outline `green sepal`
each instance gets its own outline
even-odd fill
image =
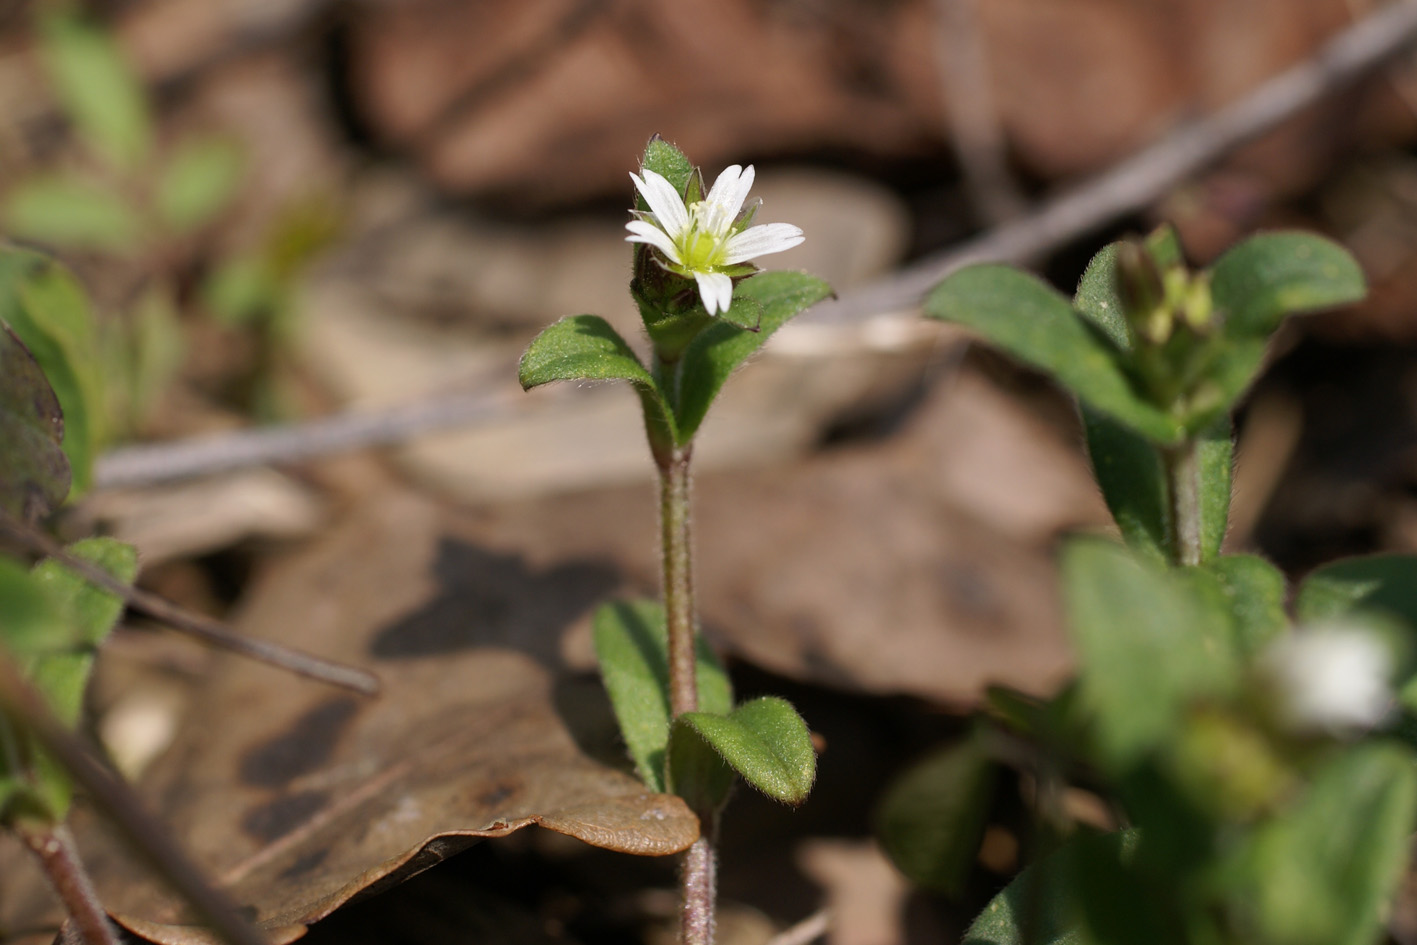
[[[96,324],[87,296],[75,277],[61,264],[36,252],[0,247],[0,320],[10,325],[44,371],[63,411],[63,448],[70,464],[73,495],[85,492],[91,483],[93,460],[107,438],[105,388]]]
[[[667,639],[663,606],[653,601],[615,602],[600,606],[593,617],[593,637],[602,679],[609,695],[627,750],[642,781],[652,790],[661,793],[666,790],[666,748],[669,738],[671,707],[668,672]],[[732,688],[720,661],[701,636],[697,641],[697,684],[700,705],[712,713],[727,713],[732,707]]]
[[[685,194],[694,175],[694,168],[682,151],[656,134],[649,141],[641,160],[641,169],[654,171],[666,179],[681,196]],[[648,213],[650,207],[637,192],[637,209]]]
[[[831,287],[824,281],[799,272],[769,270],[736,284],[730,311],[742,302],[760,311],[758,331],[749,331],[721,320],[703,330],[685,347],[678,369],[678,389],[675,407],[679,446],[687,445],[697,432],[712,402],[729,376],[767,341],[775,331],[797,314],[832,294]]]
[[[776,697],[763,697],[740,705],[727,714],[702,711],[683,714],[674,720],[671,735],[671,757],[679,755],[676,743],[681,739],[700,739],[720,755],[726,763],[752,786],[769,797],[794,806],[806,800],[815,779],[815,753],[806,723],[787,701]],[[676,792],[681,793],[682,773],[671,768],[671,780]]]
[[[1159,444],[1179,443],[1184,431],[1181,423],[1147,401],[1132,386],[1120,363],[1121,349],[1089,319],[1079,314],[1066,298],[1036,277],[1004,265],[986,264],[963,268],[945,279],[926,297],[926,315],[966,326],[1022,362],[1049,374],[1086,404]]]
[[[720,312],[717,318],[736,327],[752,332],[760,331],[763,315],[763,306],[755,297],[744,295],[735,296],[729,309]]]
[[[648,435],[656,454],[676,441],[675,419],[657,382],[625,341],[606,320],[596,315],[578,315],[561,319],[542,331],[530,344],[520,360],[518,379],[525,390],[558,380],[627,380],[633,385],[640,397]]]
[[[1285,316],[1357,302],[1366,294],[1366,282],[1360,266],[1342,246],[1317,235],[1299,232],[1271,232],[1253,236],[1225,252],[1211,269],[1211,289],[1214,306],[1224,320],[1225,334],[1230,337],[1247,336],[1269,337]]]
[[[43,517],[63,502],[70,489],[71,473],[68,459],[63,449],[64,428],[63,413],[53,389],[36,359],[0,316],[0,508],[21,519],[30,520]]]
[[[1065,545],[1061,560],[1064,596],[1070,632],[1079,657],[1082,704],[1091,711],[1102,764],[1116,771],[1125,770],[1145,753],[1170,738],[1191,702],[1209,697],[1221,698],[1232,693],[1241,675],[1231,618],[1225,610],[1225,594],[1217,578],[1199,573],[1173,572],[1153,559],[1106,540],[1079,537]]]
[[[986,825],[999,769],[975,738],[967,738],[916,763],[890,785],[878,805],[874,817],[876,834],[882,847],[897,868],[919,887],[959,896],[970,875]]]

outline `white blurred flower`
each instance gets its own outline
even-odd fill
[[[626,241],[650,244],[663,255],[665,268],[696,281],[706,311],[712,316],[729,309],[732,297],[732,276],[744,273],[731,271],[757,256],[784,251],[804,242],[801,229],[793,225],[780,223],[750,226],[752,209],[738,219],[754,177],[754,168],[731,165],[720,174],[705,198],[688,204],[664,176],[645,168],[640,176],[630,173],[634,184],[650,208],[649,214],[635,211],[636,219],[626,224],[630,234]]]
[[[1342,735],[1372,728],[1385,716],[1394,697],[1389,684],[1394,667],[1391,650],[1375,632],[1361,627],[1345,625],[1319,625],[1300,629],[1270,645],[1261,658],[1260,670],[1274,686],[1283,719],[1296,729]]]

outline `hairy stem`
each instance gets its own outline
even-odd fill
[[[706,821],[703,825],[703,833],[684,854],[681,870],[681,942],[685,945],[712,945],[715,937],[716,853],[713,835],[717,826]]]
[[[1200,565],[1203,558],[1200,486],[1199,442],[1191,437],[1178,446],[1164,451],[1172,526],[1172,557],[1174,563],[1186,566]]]
[[[660,462],[663,592],[666,617],[671,715],[676,716],[698,709],[696,658],[696,614],[693,595],[690,500],[690,447],[672,449]],[[716,892],[716,857],[717,811],[700,811],[701,835],[685,853],[681,867],[681,945],[713,945]]]
[[[63,824],[37,826],[20,826],[16,831],[39,862],[85,945],[118,945],[118,937],[78,856],[71,834]]]
[[[690,447],[674,449],[661,467],[661,515],[664,607],[666,614],[671,712],[673,716],[698,710],[695,657],[695,611],[693,593],[690,518]]]

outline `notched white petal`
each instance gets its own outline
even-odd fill
[[[782,223],[775,223],[753,226],[735,235],[728,240],[725,264],[730,265],[746,261],[756,257],[783,251],[790,249],[802,243],[805,238],[800,228],[794,225]]]
[[[695,277],[705,309],[709,315],[715,315],[722,311],[727,311],[731,303],[732,293],[732,281],[726,274],[718,273],[694,272]]]
[[[645,199],[663,229],[671,238],[675,238],[685,230],[689,223],[688,214],[681,196],[663,176],[649,169],[643,169],[643,178],[630,173],[637,189]]]
[[[632,235],[626,237],[626,241],[633,242],[648,243],[657,249],[676,264],[682,264],[682,259],[674,243],[667,234],[651,223],[639,220],[635,220],[626,224],[626,228]]]

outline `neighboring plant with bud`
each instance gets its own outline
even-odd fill
[[[970,945],[1126,943],[1321,945],[1375,942],[1405,865],[1417,807],[1417,756],[1413,752],[1417,689],[1412,642],[1417,621],[1417,557],[1354,558],[1319,569],[1291,592],[1284,575],[1260,556],[1222,553],[1231,498],[1232,412],[1261,369],[1271,336],[1290,314],[1354,302],[1366,292],[1362,273],[1344,249],[1313,235],[1285,232],[1252,236],[1199,273],[1188,268],[1172,230],[1109,245],[1091,261],[1071,301],[1030,275],[999,265],[972,266],[950,275],[926,298],[927,315],[967,326],[1014,357],[1050,375],[1077,398],[1092,467],[1123,540],[1074,536],[1061,549],[1062,594],[1077,661],[1077,677],[1050,701],[995,689],[972,737],[927,759],[897,783],[877,810],[881,840],[900,867],[923,884],[957,894],[978,850],[1000,767],[1014,765],[1030,780],[1040,821],[1036,861],[990,903],[965,938]],[[1100,796],[1121,830],[1105,834],[1073,822],[1058,798],[1078,785]]]

